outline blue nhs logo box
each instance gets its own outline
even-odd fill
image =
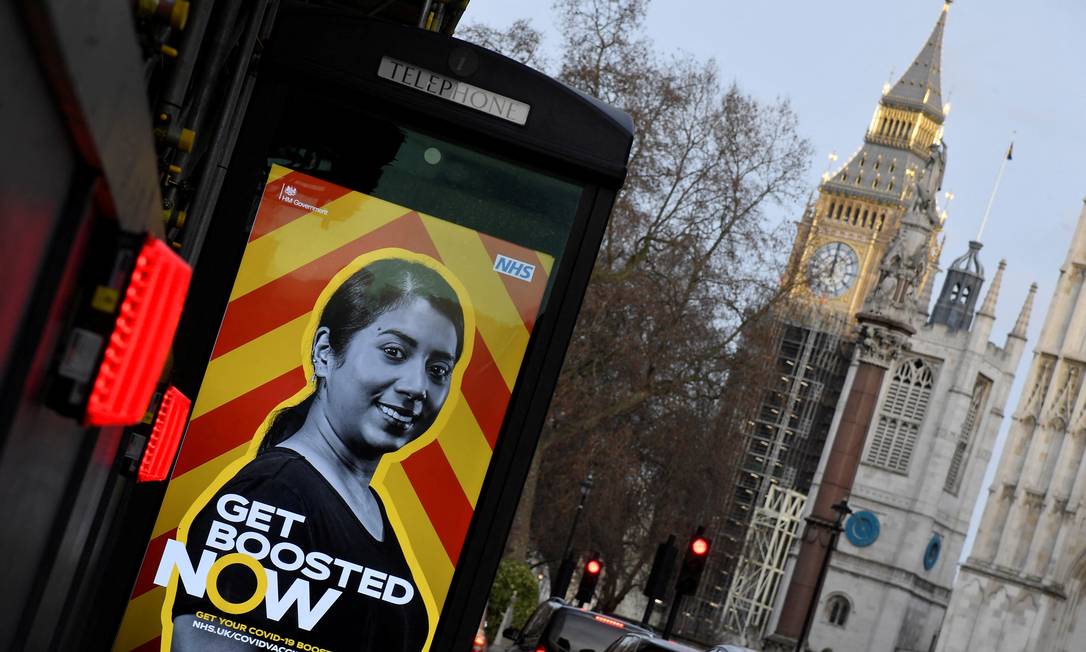
[[[531,281],[534,275],[535,270],[535,266],[515,259],[498,254],[494,263],[493,270],[499,273],[507,275],[525,281]]]

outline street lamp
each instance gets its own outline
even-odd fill
[[[830,563],[831,557],[835,549],[839,535],[843,530],[842,525],[846,517],[852,513],[845,498],[830,507],[836,515],[834,523],[830,523],[814,516],[807,517],[808,525],[803,538],[813,544],[822,537],[820,533],[812,528],[828,529],[827,551],[823,558],[813,595],[808,607],[802,632],[795,648],[796,652],[803,652],[810,632]]]
[[[572,576],[574,565],[572,557],[572,547],[575,533],[587,498],[594,484],[594,477],[591,468],[580,484],[580,499],[575,512],[561,559],[560,565],[551,592],[552,597],[564,597],[568,589]]]

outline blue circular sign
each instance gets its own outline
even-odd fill
[[[937,564],[941,551],[941,537],[938,533],[934,533],[928,543],[924,553],[923,564],[925,570],[930,570]]]
[[[845,534],[851,544],[857,547],[865,547],[874,543],[880,534],[880,526],[877,516],[869,511],[859,511],[852,514],[845,525]]]

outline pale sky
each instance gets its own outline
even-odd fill
[[[1013,132],[1015,159],[1008,163],[984,234],[981,258],[990,281],[1001,258],[1008,260],[992,340],[1002,346],[1033,280],[1040,284],[1026,350],[1009,398],[999,450],[1018,400],[1037,336],[1086,193],[1086,6],[1082,0],[958,0],[951,7],[943,42],[942,95],[953,106],[944,128],[949,160],[943,190],[952,192],[942,266],[964,252],[976,233]],[[743,90],[761,99],[788,98],[799,116],[800,132],[810,140],[816,153],[808,177],[814,190],[832,152],[839,154],[839,166],[860,146],[885,82],[897,80],[923,46],[942,9],[942,0],[759,0],[654,0],[645,29],[662,52],[683,51],[703,59],[715,58],[725,82],[735,79]],[[472,0],[463,23],[481,22],[500,28],[523,16],[544,32],[551,53],[560,45],[547,0]],[[994,456],[980,496],[984,499],[998,456]],[[795,220],[799,216],[781,213],[781,220]]]

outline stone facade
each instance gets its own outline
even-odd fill
[[[949,603],[956,564],[964,543],[970,518],[1003,416],[1003,409],[1024,345],[1025,322],[1032,296],[1027,301],[1023,317],[1001,347],[989,342],[1003,267],[1002,263],[982,306],[973,317],[971,329],[960,329],[960,318],[949,324],[935,318],[911,337],[909,349],[896,359],[886,376],[848,503],[858,524],[846,523],[846,536],[841,536],[827,575],[808,640],[811,649],[856,652],[872,650],[927,652],[932,649]],[[863,519],[876,523],[876,534],[868,523],[865,532],[859,528]],[[946,315],[954,312],[943,309],[932,313]],[[821,468],[814,484],[821,484]],[[943,291],[940,301],[953,294]]]
[[[1069,652],[1086,649],[1086,510],[1083,505],[1086,495],[1086,392],[1082,391],[1086,359],[1086,211],[1084,207],[1058,281],[1013,422],[970,557],[961,569],[937,649],[941,652],[960,652],[983,649],[999,652]]]
[[[1004,263],[999,268],[979,309],[975,306],[985,280],[978,241],[953,262],[933,308],[928,311],[939,249],[935,242],[943,217],[935,205],[947,157],[938,129],[924,156],[904,182],[900,197],[906,209],[882,255],[871,267],[879,275],[870,285],[861,316],[860,344],[879,343],[874,335],[885,331],[907,342],[886,342],[887,356],[856,355],[841,394],[848,397],[864,364],[885,367],[871,419],[863,421],[866,436],[857,442],[858,461],[853,478],[842,494],[852,511],[829,564],[807,639],[809,649],[839,652],[895,651],[930,652],[936,643],[951,596],[951,588],[973,510],[1003,418],[1003,411],[1025,343],[1024,335],[1033,293],[1028,296],[1020,319],[1001,347],[990,342]],[[926,104],[908,104],[919,115],[934,115],[936,107],[929,102],[938,92],[941,41],[946,19],[946,6],[932,34],[908,73],[907,88]],[[849,424],[848,407],[840,405],[810,493],[813,497],[848,480],[835,465],[836,440]],[[807,603],[790,602],[780,595],[770,631],[777,631],[770,644],[799,638],[796,619]],[[809,567],[796,570],[797,585],[808,586]],[[809,528],[805,536],[828,536],[828,529]],[[880,142],[877,133],[869,132],[865,148]],[[793,580],[794,558],[786,571],[785,584]],[[880,328],[880,320],[899,325],[898,330]],[[865,170],[863,156],[850,178]],[[871,129],[882,126],[882,108]],[[887,96],[901,91],[901,82]],[[914,134],[925,123],[914,123]]]
[[[970,328],[984,269],[976,261],[978,242],[962,260],[957,291],[952,285],[940,296],[934,321],[913,338],[914,352],[898,360],[897,352],[906,332],[882,328],[879,320],[905,324],[924,321],[937,268],[943,217],[936,204],[947,155],[942,139],[945,114],[940,88],[943,37],[947,19],[947,4],[917,56],[894,86],[885,88],[860,149],[835,171],[824,175],[818,196],[800,221],[791,260],[792,274],[807,274],[811,283],[796,292],[819,308],[809,314],[835,313],[851,326],[876,296],[899,306],[901,314],[878,314],[855,331],[863,361],[886,369],[884,386],[875,381],[872,393],[880,391],[880,403],[891,403],[915,413],[920,390],[928,392],[921,414],[874,416],[873,438],[882,422],[882,438],[861,448],[863,432],[858,432],[850,459],[872,460],[859,468],[855,510],[866,510],[884,519],[882,544],[837,555],[819,609],[824,621],[845,619],[845,627],[833,626],[825,640],[856,638],[841,649],[872,650],[855,625],[864,622],[867,632],[892,626],[892,644],[902,629],[904,641],[928,639],[916,649],[927,650],[948,601],[951,576],[942,572],[916,574],[907,543],[890,543],[908,529],[908,538],[918,538],[921,552],[937,530],[947,554],[958,555],[1001,414],[991,417],[987,405],[1003,405],[1017,359],[1012,346],[1002,350],[987,342],[994,317],[987,315]],[[841,400],[805,441],[817,441],[820,464],[809,464],[800,489],[818,497],[827,456],[834,446],[824,438],[835,431],[846,402]],[[974,414],[969,438],[961,448],[960,421],[969,410],[976,381],[986,377],[984,409]],[[785,590],[776,597],[776,614],[764,632],[729,632],[733,639],[749,643],[780,626],[795,630],[795,614],[778,623]],[[946,476],[955,465],[954,497],[949,500],[928,493],[936,464]],[[838,378],[829,397],[848,397],[860,358],[847,366],[852,347],[842,351],[838,367],[849,368],[843,388]],[[795,365],[786,379],[795,386],[823,388],[802,375],[808,365]],[[941,418],[959,418],[959,425],[938,428],[933,425]],[[931,387],[912,387],[922,375]],[[754,486],[748,490],[754,501],[761,493]],[[814,642],[819,640],[820,619],[816,619]],[[886,620],[894,613],[902,614],[897,624]],[[812,318],[802,326],[821,330]],[[746,527],[745,519],[732,517],[737,526]],[[792,568],[780,586],[788,587]],[[916,533],[926,527],[927,539]]]

